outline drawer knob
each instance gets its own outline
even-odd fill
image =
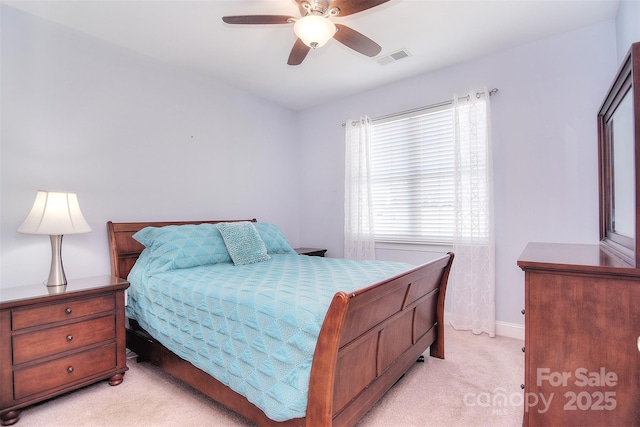
[[[66,308],[65,311],[66,314],[71,314],[72,312],[72,308]]]
[[[72,335],[68,335],[66,338],[69,342],[73,340],[73,336]]]
[[[523,384],[520,385],[521,389],[525,390],[523,389],[525,389],[525,385]]]
[[[67,368],[67,372],[69,373],[73,373],[74,369],[72,366],[70,366]]]
[[[522,309],[521,312],[522,315],[525,315],[525,309]]]
[[[525,352],[525,348],[523,345],[522,350],[523,354]]]

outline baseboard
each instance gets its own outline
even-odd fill
[[[524,340],[524,325],[515,324],[507,322],[496,321],[496,330],[495,332],[497,336],[500,336]],[[445,324],[449,324],[450,312],[445,312],[444,315]]]
[[[505,322],[496,321],[496,335],[524,340],[524,325],[522,325]]]

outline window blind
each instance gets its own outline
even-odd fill
[[[449,243],[453,240],[454,224],[454,175],[455,163],[453,147],[454,136],[452,108],[450,104],[408,115],[376,121],[372,124],[371,145],[371,182],[372,204],[376,241],[387,242],[443,243]]]

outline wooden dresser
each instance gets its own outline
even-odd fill
[[[529,243],[517,263],[525,273],[525,347],[524,410],[523,426],[640,426],[640,350],[637,345],[640,334],[640,270],[633,267],[601,250],[600,245]]]
[[[125,319],[124,314],[124,291],[130,284],[126,281],[108,276],[103,276],[69,281],[65,292],[50,295],[43,284],[2,289],[0,291],[0,420],[4,426],[16,423],[23,408],[35,403],[108,378],[111,385],[121,384],[126,369]]]

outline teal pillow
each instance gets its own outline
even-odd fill
[[[235,265],[246,265],[268,260],[270,257],[267,252],[266,247],[254,225],[250,222],[242,221],[240,222],[218,223],[217,227],[221,234],[232,260]]]
[[[288,242],[279,227],[274,224],[264,223],[259,222],[254,224],[254,226],[257,230],[266,247],[268,253],[281,254],[297,254]]]
[[[133,238],[150,250],[148,258],[148,266],[147,275],[172,270],[232,261],[219,231],[214,224],[189,224],[187,225],[173,225],[161,227],[147,227],[134,234]]]

